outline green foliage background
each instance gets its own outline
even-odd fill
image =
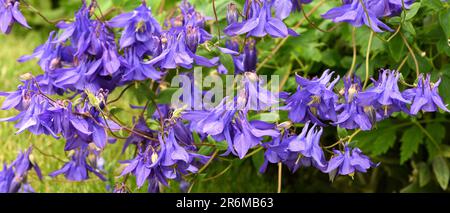
[[[332,183],[328,180],[328,176],[314,169],[304,168],[292,174],[285,168],[283,174],[283,192],[437,192],[448,191],[450,147],[448,129],[449,131],[450,115],[441,113],[429,113],[412,118],[398,112],[394,117],[378,124],[375,130],[358,134],[352,141],[381,165],[366,174],[357,174],[352,181],[351,177],[339,177]],[[442,79],[440,93],[446,103],[450,103],[450,67],[449,63],[450,49],[450,5],[447,1],[433,0],[417,0],[412,9],[398,17],[383,20],[396,30],[401,25],[400,32],[387,42],[393,33],[388,32],[379,34],[374,38],[370,54],[370,73],[376,75],[380,68],[397,69],[404,60],[401,72],[407,82],[412,83],[416,80],[416,66],[410,51],[413,52],[417,60],[420,72],[430,72],[433,80]],[[331,8],[340,4],[338,0],[315,1],[311,4],[304,6],[305,13],[316,9],[309,18],[312,24],[300,13],[292,15],[286,21],[291,28],[300,22],[300,27],[294,29],[302,35],[284,40],[265,37],[258,42],[259,63],[268,58],[267,63],[257,72],[261,74],[278,74],[285,83],[283,89],[292,93],[296,88],[294,73],[306,76],[320,75],[322,71],[329,68],[342,76],[349,70],[353,59],[352,28],[349,24],[336,24],[323,19],[319,16]],[[251,157],[244,160],[225,158],[214,162],[204,172],[196,177],[192,192],[275,192],[277,187],[277,165],[271,165],[266,173],[262,175],[257,172],[263,160],[263,153],[259,152]],[[20,56],[31,53],[33,49],[45,41],[50,31],[55,29],[34,13],[23,7],[23,12],[33,29],[28,30],[15,26],[10,36],[0,35],[0,90],[7,91],[14,90],[19,83],[19,75],[29,72],[37,74],[43,71],[33,62],[21,64],[15,61]],[[42,136],[34,136],[28,133],[15,135],[14,125],[10,123],[0,123],[0,162],[11,162],[16,156],[19,149],[25,149],[31,144],[35,145],[34,157],[46,174],[61,167],[64,163],[56,159],[67,160],[67,153],[63,152],[64,141]],[[119,154],[123,142],[119,140],[116,144],[109,145],[103,155],[107,163],[105,167],[109,174],[109,182],[103,182],[94,177],[84,182],[70,182],[61,177],[53,179],[46,177],[40,182],[33,172],[29,178],[32,186],[39,192],[108,192],[107,186],[123,179],[116,177],[123,167],[117,161],[131,158],[132,153]],[[71,19],[80,5],[80,0],[59,1],[41,0],[28,0],[28,2],[52,20]],[[370,30],[366,27],[356,28],[356,74],[364,79],[366,55]],[[109,11],[114,8],[130,11],[139,4],[139,0],[98,0],[102,10],[109,14],[108,18],[117,14],[120,10]],[[179,1],[148,1],[157,19],[162,23],[177,5]],[[137,113],[129,110],[127,104],[140,102],[132,92],[124,96],[125,101],[117,107],[118,116],[131,122],[130,115]],[[321,144],[331,144],[348,134],[333,127],[327,127]],[[197,9],[210,17],[214,16],[210,0],[191,0]],[[216,0],[216,7],[221,28],[225,27],[226,6],[231,0]],[[134,192],[144,192],[146,188],[138,189],[134,186],[134,179],[127,182]],[[171,182],[171,188],[164,190],[168,192],[179,192],[177,184]],[[16,112],[8,111],[0,111],[0,117],[12,116]],[[335,29],[330,32],[323,32],[315,28],[325,29]],[[210,29],[215,33],[216,28],[211,21]],[[411,49],[409,50],[401,35],[404,36]],[[211,153],[212,149],[201,149],[205,153]],[[283,41],[279,49],[274,48]],[[235,2],[242,7],[242,1]],[[119,89],[112,96],[118,95]],[[138,87],[134,92],[140,92]]]

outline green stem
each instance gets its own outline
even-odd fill
[[[368,45],[366,53],[366,64],[365,69],[366,67],[365,74],[365,79],[363,87],[363,91],[365,89],[368,83],[369,77],[369,66],[370,52],[372,44],[374,33],[372,30],[369,37]]]

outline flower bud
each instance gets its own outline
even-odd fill
[[[238,11],[236,5],[237,4],[231,3],[229,5],[228,3],[227,18],[226,16],[228,25],[230,25],[234,23],[238,22],[239,16]]]
[[[244,71],[256,71],[257,59],[256,41],[254,39],[250,38],[249,37],[244,47],[244,60],[243,58],[244,64]]]
[[[189,49],[194,53],[195,53],[199,44],[200,37],[199,32],[197,27],[189,26],[187,26],[186,37],[186,44]]]

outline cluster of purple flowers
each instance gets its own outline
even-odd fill
[[[363,90],[360,79],[354,75],[342,78],[344,87],[338,94],[334,91],[340,77],[333,78],[334,72],[324,71],[321,76],[310,79],[296,75],[297,89],[292,95],[285,92],[276,94],[264,88],[264,81],[256,74],[257,59],[256,39],[268,35],[275,38],[298,35],[282,22],[293,12],[298,11],[312,0],[246,0],[241,13],[233,3],[228,5],[225,47],[218,48],[222,53],[232,55],[236,77],[240,77],[237,97],[226,97],[213,109],[187,110],[180,113],[169,105],[159,104],[152,118],[161,121],[159,130],[151,129],[147,123],[148,118],[140,117],[135,121],[131,133],[126,139],[123,151],[133,145],[136,149],[135,158],[122,162],[126,165],[121,175],[134,174],[138,188],[148,182],[148,192],[159,192],[162,185],[168,186],[168,180],[182,181],[186,175],[198,172],[200,166],[208,161],[210,157],[198,154],[198,147],[194,142],[193,133],[197,133],[202,140],[211,137],[217,141],[226,141],[229,147],[223,155],[231,154],[243,159],[251,149],[261,145],[265,150],[265,160],[259,171],[264,172],[270,163],[284,163],[293,173],[302,166],[312,166],[333,177],[337,175],[352,175],[356,172],[365,172],[376,165],[357,148],[353,148],[344,141],[328,160],[320,143],[323,127],[329,124],[347,129],[371,130],[376,122],[388,118],[396,111],[416,116],[419,111],[434,112],[440,109],[449,112],[438,92],[439,81],[435,83],[431,82],[430,75],[420,76],[416,87],[401,92],[398,85],[400,75],[397,71],[383,70],[370,88]],[[213,36],[205,30],[205,24],[210,18],[200,14],[188,1],[183,0],[179,7],[180,14],[160,25],[153,16],[145,1],[132,12],[121,14],[106,22],[94,17],[95,1],[88,6],[85,1],[72,22],[61,22],[57,24],[61,33],[51,32],[46,43],[36,48],[32,55],[20,57],[20,63],[35,58],[45,74],[34,77],[29,74],[16,91],[0,94],[6,97],[2,110],[16,109],[19,113],[15,117],[1,119],[0,121],[16,121],[17,134],[26,130],[37,135],[43,134],[66,139],[65,151],[69,152],[70,160],[60,169],[51,173],[52,177],[63,174],[68,180],[79,181],[88,179],[91,172],[104,181],[103,160],[100,155],[107,143],[116,141],[107,134],[123,128],[117,123],[107,119],[103,113],[109,92],[119,86],[150,79],[157,82],[162,80],[169,70],[179,68],[192,69],[194,65],[218,68],[219,74],[228,72],[218,57],[208,58],[198,55],[199,46],[211,40]],[[414,0],[343,0],[343,6],[328,11],[323,17],[338,22],[348,22],[355,26],[368,25],[375,31],[390,30],[379,18],[397,15],[405,8],[409,8]],[[5,165],[0,174],[0,192],[32,191],[26,181],[27,171],[34,167],[40,177],[39,167],[29,160],[30,149],[9,166]],[[28,27],[18,8],[19,2],[14,0],[0,0],[0,30],[4,33],[9,33],[14,21]],[[278,124],[251,119],[249,113],[267,111],[283,101],[286,105],[275,109],[287,110],[290,121]],[[290,131],[291,122],[305,124],[300,134]],[[53,100],[49,95],[64,95],[68,93],[75,93],[69,100]],[[118,46],[115,41],[114,27],[122,29]],[[123,182],[116,191],[124,191]],[[240,42],[240,35],[246,35],[244,42]]]
[[[0,171],[0,193],[5,193],[28,192],[34,192],[33,188],[29,184],[27,180],[28,172],[32,169],[34,169],[39,179],[42,179],[41,171],[39,167],[32,159],[31,154],[32,149],[33,148],[29,147],[26,152],[20,152],[17,157],[10,165],[4,164],[3,166],[3,170]]]
[[[340,95],[333,93],[333,88],[339,78],[331,82],[330,81],[332,73],[325,71],[320,78],[316,77],[310,80],[297,76],[298,90],[286,99],[286,105],[285,109],[289,110],[289,117],[292,121],[303,123],[310,121],[319,125],[325,125],[322,121],[331,121],[331,125],[336,125],[348,129],[353,129],[370,130],[375,122],[380,121],[387,118],[395,112],[403,112],[412,115],[416,115],[421,109],[425,112],[435,112],[439,108],[448,112],[438,92],[437,86],[439,85],[440,80],[436,83],[430,82],[430,75],[428,74],[426,80],[420,75],[418,84],[415,88],[406,90],[401,92],[398,86],[400,75],[397,71],[383,70],[380,74],[378,81],[373,80],[373,86],[363,91],[360,80],[356,77],[346,77],[344,80],[344,87]],[[410,110],[406,105],[411,104]]]
[[[137,187],[141,187],[148,180],[148,192],[160,192],[160,184],[168,186],[168,180],[174,180],[181,181],[183,176],[192,173],[198,172],[198,166],[207,162],[209,157],[197,154],[197,147],[195,146],[193,137],[186,125],[179,120],[175,120],[166,126],[168,131],[163,133],[152,130],[148,127],[143,117],[139,117],[134,130],[141,132],[145,132],[157,136],[157,139],[147,139],[135,134],[132,135],[127,139],[125,148],[130,144],[135,144],[138,153],[134,159],[122,162],[127,165],[120,175],[125,175],[131,172],[136,178]]]
[[[2,107],[3,110],[16,109],[20,113],[13,117],[1,119],[0,121],[17,121],[15,127],[18,129],[17,134],[27,130],[36,135],[46,134],[58,138],[61,136],[66,139],[65,151],[69,151],[74,150],[76,154],[71,158],[74,163],[67,164],[62,168],[68,172],[72,169],[77,171],[86,170],[96,172],[94,168],[83,162],[86,161],[88,148],[91,144],[95,145],[96,149],[103,149],[108,141],[112,142],[115,140],[108,137],[106,130],[115,131],[121,129],[118,125],[111,121],[103,119],[98,110],[87,102],[77,104],[74,106],[69,100],[54,100],[43,94],[35,78],[24,81],[24,84],[19,86],[18,90],[14,92],[0,94],[6,97]],[[87,179],[87,175],[81,175],[82,179],[73,175],[67,175],[68,179],[73,180],[82,180]],[[96,95],[100,98],[104,95]],[[99,152],[94,153],[98,156]]]

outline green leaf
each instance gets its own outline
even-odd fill
[[[337,127],[337,131],[339,139],[340,138],[344,138],[349,135],[348,134],[348,133],[346,129],[344,128]]]
[[[228,73],[226,74],[230,75],[234,74],[235,70],[234,69],[234,65],[233,61],[232,56],[228,54],[223,54],[223,53],[219,55],[220,63],[222,63],[228,71]]]
[[[439,21],[442,28],[446,34],[446,37],[449,38],[450,38],[450,8],[447,8],[447,9],[440,12],[439,17]]]
[[[402,136],[401,141],[402,142],[400,150],[401,150],[400,155],[400,163],[402,164],[406,161],[410,159],[414,153],[417,153],[419,145],[423,140],[424,135],[423,134],[421,130],[416,126],[414,126],[404,132]]]
[[[396,135],[395,131],[391,130],[387,130],[389,131],[383,131],[379,132],[382,133],[377,137],[376,142],[374,145],[373,154],[378,155],[380,155],[386,153],[394,144],[396,140]]]
[[[413,25],[410,21],[406,21],[402,24],[402,28],[413,35],[414,37],[416,34],[416,33],[415,29]]]
[[[431,178],[431,173],[430,169],[426,163],[422,162],[418,164],[419,176],[419,183],[420,187],[423,187],[428,184]]]
[[[443,157],[436,157],[433,161],[432,165],[434,174],[436,178],[437,181],[443,190],[445,190],[447,189],[450,176],[449,168],[448,167],[447,163]]]
[[[421,2],[425,4],[423,5],[435,11],[438,11],[442,9],[443,7],[443,6],[440,0],[426,0]]]
[[[259,152],[255,154],[251,157],[252,159],[253,166],[254,166],[257,171],[258,171],[261,166],[264,162],[264,153],[263,151],[259,151]]]
[[[225,140],[223,141],[216,142],[216,148],[220,151],[224,151],[228,149],[228,144]]]
[[[181,88],[168,88],[166,89],[161,91],[158,95],[156,102],[159,104],[170,104],[172,99],[172,95],[178,90]]]
[[[395,36],[388,44],[388,48],[391,55],[396,62],[400,62],[405,55],[406,51],[404,43],[401,37],[402,36]]]
[[[439,144],[441,144],[445,136],[445,132],[446,132],[445,128],[442,124],[436,122],[427,124],[426,129],[427,131],[434,140],[436,142],[431,141],[427,136],[426,140],[426,144],[425,144],[429,155],[429,159],[434,159],[435,156],[439,154],[440,150]]]
[[[411,5],[411,6],[408,11],[407,9],[405,20],[409,20],[413,18],[417,13],[421,6],[421,3],[419,2],[415,2],[415,3]]]

